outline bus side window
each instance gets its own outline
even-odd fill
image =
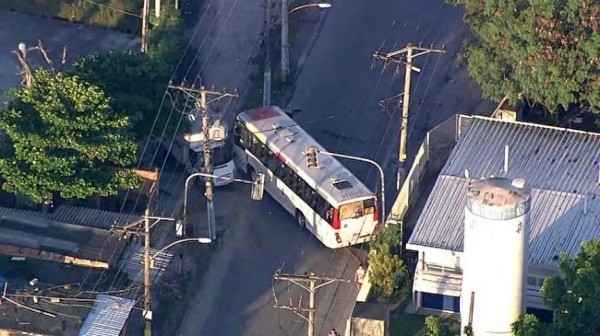
[[[242,135],[242,131],[241,126],[238,121],[238,123],[235,124],[233,137],[234,139],[234,143],[239,146],[241,146],[242,143],[243,145]]]

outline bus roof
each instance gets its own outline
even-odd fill
[[[248,110],[238,115],[238,120],[244,123],[247,129],[262,141],[276,154],[298,173],[311,187],[316,188],[334,207],[352,201],[374,197],[373,193],[344,166],[334,157],[321,154],[318,159],[320,168],[311,168],[307,167],[306,159],[303,153],[307,147],[315,147],[321,150],[326,150],[303,129],[289,116],[278,107],[274,106]]]

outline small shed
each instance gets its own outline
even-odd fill
[[[375,302],[356,302],[350,322],[349,331],[345,336],[389,336],[389,326],[390,308],[388,304]]]

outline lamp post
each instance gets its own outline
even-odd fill
[[[386,220],[385,213],[386,209],[385,204],[385,185],[384,174],[383,170],[380,165],[376,162],[372,160],[360,157],[353,156],[325,151],[317,149],[317,153],[338,157],[369,163],[373,165],[378,169],[380,174],[381,190],[381,217],[384,224]]]
[[[312,8],[316,7],[322,9],[326,9],[332,6],[330,3],[312,3],[299,6],[290,10],[288,8],[288,0],[282,0],[281,11],[281,17],[282,15],[281,24],[281,64],[282,80],[285,82],[289,73],[289,15],[297,11],[307,8]]]
[[[187,211],[189,184],[192,179],[199,176],[206,177],[210,177],[214,179],[219,179],[249,184],[252,184],[251,198],[255,200],[261,200],[264,192],[264,179],[265,177],[263,173],[259,173],[253,181],[219,176],[205,173],[197,172],[187,177],[185,183],[183,211],[183,231],[185,234],[185,227],[187,223]],[[208,210],[209,236],[213,241],[216,237],[214,209],[212,209],[212,202],[210,202]]]
[[[209,244],[213,241],[209,238],[201,237],[199,238],[188,238],[182,239],[172,242],[160,250],[149,257],[150,261],[150,268],[154,268],[154,259],[159,255],[168,249],[176,245],[178,245],[182,243],[191,242],[196,242],[204,244]]]

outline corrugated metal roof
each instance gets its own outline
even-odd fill
[[[135,304],[135,300],[126,299],[103,294],[99,294],[96,298],[90,312],[84,321],[78,335],[81,336],[119,336]]]
[[[547,265],[555,265],[557,255],[564,251],[574,255],[578,252],[582,241],[600,238],[600,190],[598,185],[600,152],[600,134],[596,134],[524,123],[507,122],[483,117],[474,116],[470,126],[459,140],[436,182],[423,211],[407,244],[426,246],[456,251],[463,251],[463,226],[468,180],[464,177],[465,169],[469,169],[471,178],[476,178],[502,175],[505,145],[509,145],[509,167],[506,178],[524,178],[532,189],[532,207],[530,233],[529,262]]]
[[[85,226],[69,224],[51,220],[40,216],[31,216],[28,212],[10,211],[14,209],[0,208],[0,244],[17,247],[24,247],[41,251],[93,261],[106,262],[110,268],[116,264],[127,243],[111,236],[107,230],[98,229]]]
[[[43,213],[38,211],[17,209],[0,207],[0,214],[11,213],[43,218],[54,221],[69,224],[73,224],[104,229],[110,229],[113,224],[124,225],[140,218],[140,215],[131,215],[90,208],[63,205],[59,205],[53,213]]]
[[[139,244],[130,245],[125,252],[121,261],[121,268],[127,275],[129,279],[136,282],[141,281],[142,277],[144,264],[143,261],[143,246]],[[161,250],[159,249],[151,248],[150,255],[154,257],[154,268],[151,269],[151,279],[158,279],[164,273],[174,254],[165,251],[157,255],[155,254]]]
[[[72,224],[76,224],[85,226],[89,226],[106,229],[110,229],[112,225],[116,223],[121,226],[134,221],[141,217],[138,215],[132,215],[90,208],[72,206],[64,205],[60,205],[50,216],[51,220]]]
[[[244,122],[251,132],[262,142],[266,142],[274,152],[287,162],[293,162],[292,166],[301,167],[307,167],[305,157],[303,153],[307,147],[315,147],[326,152],[326,149],[320,145],[290,117],[278,107],[268,107],[249,110],[238,115],[238,119]],[[305,168],[298,172],[298,175],[314,188],[318,188],[319,192],[331,203],[336,206],[350,199],[365,197],[374,197],[373,192],[368,188],[334,157],[323,154],[319,158],[319,164],[322,164],[323,168]],[[337,179],[346,180],[351,186],[337,189],[332,182]]]

